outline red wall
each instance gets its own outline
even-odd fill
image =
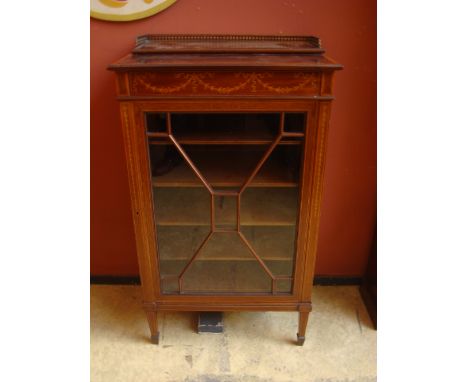
[[[376,212],[376,0],[178,0],[175,4],[159,14],[143,20],[126,23],[112,23],[91,19],[91,274],[96,275],[134,275],[138,274],[137,261],[130,209],[130,204],[118,106],[115,98],[113,73],[106,70],[106,66],[129,52],[137,35],[148,33],[268,34],[315,35],[320,37],[328,55],[344,65],[345,69],[337,74],[334,87],[336,98],[333,107],[328,146],[318,257],[316,273],[322,275],[343,275],[354,276],[363,274],[371,244]]]

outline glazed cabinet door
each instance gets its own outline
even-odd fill
[[[157,257],[161,293],[168,294],[291,295],[293,289],[297,249],[299,212],[304,140],[309,113],[293,111],[235,111],[213,112],[188,110],[168,111],[143,110],[140,116],[145,132],[150,170]]]

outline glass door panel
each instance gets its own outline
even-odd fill
[[[296,227],[298,203],[299,178],[305,120],[305,113],[146,113],[146,127],[153,184],[154,207],[162,293],[291,293],[295,253]]]

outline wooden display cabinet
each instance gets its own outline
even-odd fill
[[[144,307],[150,327],[152,342],[159,343],[157,311],[299,311],[298,345],[304,344],[308,315],[312,308],[311,293],[315,262],[327,133],[332,98],[332,83],[334,72],[342,67],[324,56],[319,40],[314,37],[258,36],[206,36],[148,35],[138,37],[134,51],[109,67],[116,73],[127,163]]]

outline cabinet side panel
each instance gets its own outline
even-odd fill
[[[294,295],[297,296],[298,300],[302,302],[302,290],[307,264],[311,255],[307,250],[307,246],[309,231],[309,213],[312,197],[314,170],[313,166],[316,146],[317,115],[318,103],[312,102],[308,113],[303,152],[303,163],[301,177],[299,228],[297,240],[297,256],[295,272],[294,287]]]
[[[308,175],[310,178],[309,183],[312,187],[308,189],[309,195],[307,198],[309,202],[304,206],[305,224],[307,228],[304,245],[306,254],[306,261],[304,269],[304,276],[302,288],[302,301],[311,301],[312,283],[316,260],[321,201],[322,197],[323,183],[323,178],[325,166],[325,154],[327,142],[329,120],[331,108],[331,101],[322,102],[318,101],[316,110],[315,127],[314,131],[309,131],[309,133],[315,133],[313,139],[313,155],[312,168]],[[308,134],[309,145],[312,137]]]
[[[134,110],[132,103],[120,103],[122,126],[127,164],[132,210],[132,215],[136,240],[139,268],[143,293],[143,297],[145,301],[154,301],[159,292],[158,270],[156,260],[155,233],[152,212],[152,203],[150,178],[146,144],[146,139],[144,129],[139,119]]]

